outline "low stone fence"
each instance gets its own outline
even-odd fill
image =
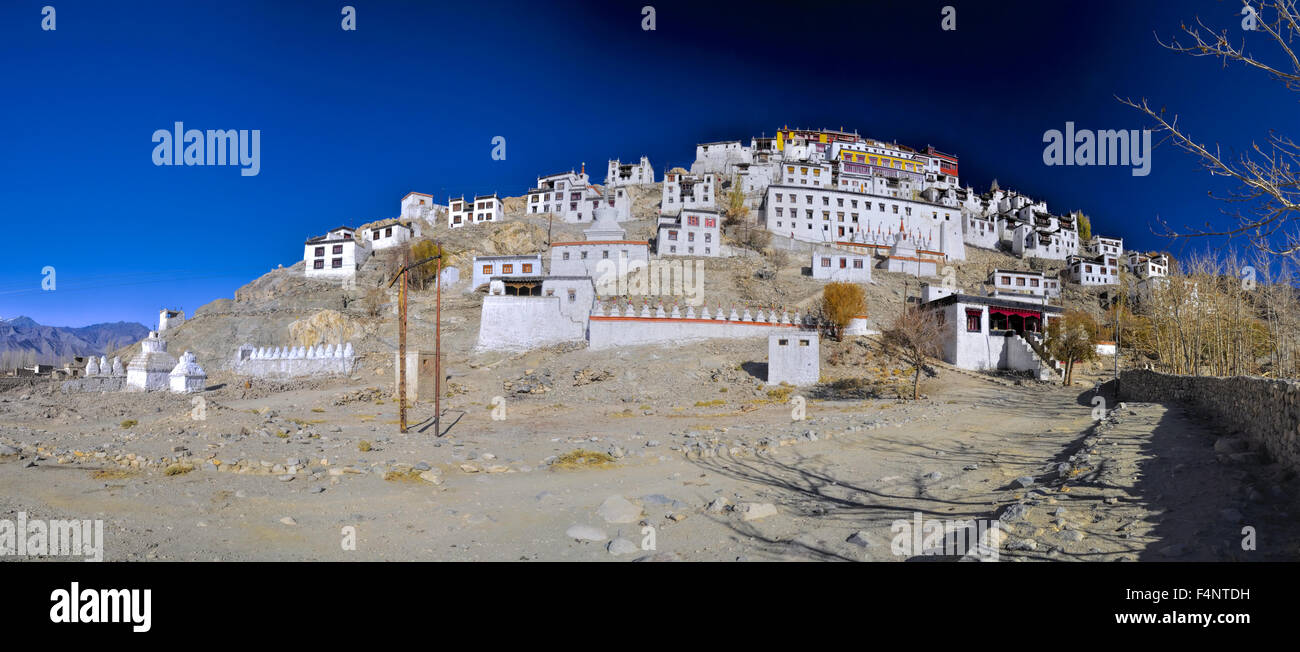
[[[118,392],[124,389],[126,376],[97,376],[95,377],[85,377],[66,381],[61,384],[61,392],[65,394],[91,392]]]
[[[1264,449],[1275,460],[1292,469],[1300,469],[1300,382],[1241,376],[1223,378],[1168,375],[1146,370],[1124,371],[1120,377],[1120,401],[1159,402],[1174,401],[1190,405],[1226,425],[1240,429],[1253,444]]]

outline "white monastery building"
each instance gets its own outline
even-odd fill
[[[623,164],[617,159],[609,161],[605,184],[608,188],[630,185],[642,185],[655,183],[654,171],[647,157],[642,156],[638,164]]]
[[[489,222],[503,222],[503,202],[494,192],[493,194],[476,196],[473,200],[467,200],[463,197],[449,200],[447,213],[449,228],[456,228],[470,224],[479,224]]]
[[[1040,379],[1051,379],[1057,376],[1054,363],[1041,357],[1029,341],[1040,339],[1049,320],[1059,317],[1062,308],[1041,303],[1029,298],[995,297],[980,297],[954,293],[926,303],[922,306],[939,314],[943,329],[943,360],[964,369],[977,370],[999,369],[1030,372]]]
[[[1115,256],[1100,256],[1096,257],[1070,256],[1067,260],[1066,271],[1071,282],[1083,286],[1115,285],[1119,283],[1117,260]]]
[[[1059,297],[1061,289],[1059,279],[1047,277],[1040,272],[1015,270],[993,269],[986,282],[990,287],[990,296],[1007,297],[1047,297],[1052,298]]]
[[[715,206],[717,183],[717,176],[711,172],[700,175],[686,173],[680,168],[675,168],[664,175],[660,210],[661,214],[675,214],[687,208],[711,209]]]
[[[873,256],[866,253],[837,251],[814,251],[811,257],[811,274],[813,278],[826,281],[865,283],[872,281],[871,268],[874,262]]]
[[[656,245],[656,252],[661,256],[697,256],[716,257],[721,255],[721,234],[720,230],[721,218],[718,212],[712,210],[694,209],[684,209],[675,216],[660,216]]]
[[[357,270],[374,251],[365,241],[358,241],[354,238],[355,230],[349,227],[338,227],[330,231],[325,235],[309,239],[304,243],[304,276],[309,278],[354,279]]]
[[[537,277],[543,275],[542,258],[540,254],[521,255],[477,256],[473,258],[473,270],[472,281],[467,291],[474,291],[487,284],[494,278],[528,278]]]
[[[584,276],[600,280],[603,271],[614,269],[627,269],[636,264],[643,265],[649,262],[649,242],[626,240],[625,229],[619,226],[611,209],[597,211],[596,220],[584,233],[587,240],[551,243],[550,274],[558,276]],[[602,269],[602,261],[607,261]]]
[[[393,218],[385,219],[361,227],[361,240],[367,243],[375,251],[387,249],[408,242],[421,235],[421,227],[419,222],[403,221]]]
[[[1139,279],[1168,276],[1170,268],[1170,259],[1168,255],[1155,253],[1143,254],[1132,250],[1127,256],[1127,265],[1129,272]]]

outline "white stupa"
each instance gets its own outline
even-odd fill
[[[203,391],[206,385],[206,372],[197,364],[195,356],[191,352],[185,351],[180,360],[169,374],[169,383],[171,391],[177,393],[190,393]]]
[[[157,331],[151,331],[148,337],[141,341],[142,351],[133,358],[127,368],[126,381],[128,388],[149,391],[169,389],[169,374],[177,366],[177,360],[166,352],[167,342],[159,337]]]

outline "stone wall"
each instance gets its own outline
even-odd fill
[[[1239,429],[1254,445],[1263,449],[1275,460],[1292,469],[1300,469],[1300,382],[1249,377],[1198,377],[1169,375],[1143,370],[1132,370],[1121,373],[1119,400],[1141,402],[1179,402],[1192,406],[1225,425]]]
[[[125,387],[125,376],[113,377],[97,376],[99,377],[85,377],[66,381],[61,384],[61,392],[65,394],[72,393],[95,392],[115,392],[122,391]]]

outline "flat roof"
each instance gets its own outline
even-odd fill
[[[929,306],[945,306],[957,303],[965,303],[998,307],[1002,306],[1035,309],[1045,313],[1060,314],[1064,312],[1061,307],[1030,300],[1021,301],[1010,297],[988,297],[954,293],[923,304]]]
[[[508,259],[531,258],[541,259],[542,254],[538,253],[536,254],[502,255],[484,256],[476,256],[472,259],[476,261],[483,260],[497,260]]]

